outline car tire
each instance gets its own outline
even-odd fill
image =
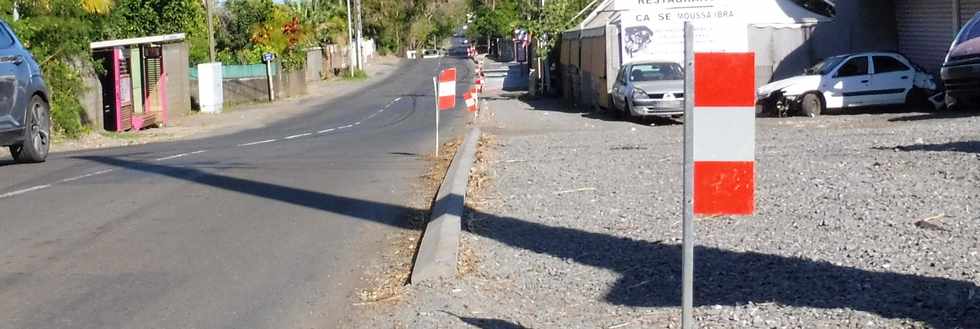
[[[49,152],[51,139],[51,130],[50,107],[41,97],[34,95],[26,112],[25,131],[25,136],[24,141],[19,144],[10,147],[10,152],[16,162],[23,163],[37,163],[44,162]]]
[[[802,114],[809,117],[817,117],[821,115],[826,109],[825,104],[822,98],[817,94],[813,93],[809,93],[804,95],[800,104],[801,108]]]
[[[631,104],[627,101],[624,108],[623,113],[623,119],[628,122],[632,122],[636,121],[636,117],[634,116],[632,112],[632,108]]]

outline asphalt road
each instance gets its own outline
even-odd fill
[[[424,173],[426,164],[419,155],[433,152],[434,105],[431,78],[439,67],[456,66],[460,71],[460,81],[472,81],[466,60],[448,58],[407,63],[388,79],[346,98],[332,101],[318,100],[314,110],[260,129],[208,139],[86,152],[53,154],[45,164],[15,165],[7,157],[0,160],[0,328],[299,328],[339,326],[352,302],[364,264],[377,260],[386,233],[405,219],[404,208],[414,180]],[[463,134],[466,112],[441,112],[441,135],[446,139]]]

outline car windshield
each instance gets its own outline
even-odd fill
[[[957,46],[963,43],[979,37],[980,37],[980,20],[976,16],[965,26],[957,38],[954,46]]]
[[[684,79],[684,70],[679,64],[673,63],[651,63],[647,64],[637,64],[632,66],[630,72],[630,81],[652,81],[675,80],[680,80]]]
[[[844,55],[827,58],[813,66],[805,71],[806,74],[826,75],[844,60],[848,56]]]

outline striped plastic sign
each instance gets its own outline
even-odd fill
[[[694,128],[694,212],[698,215],[714,216],[721,215],[752,215],[755,210],[755,66],[754,53],[695,53],[695,85],[693,118]]]
[[[439,110],[453,110],[456,105],[456,85],[457,73],[455,68],[444,69],[439,75],[438,82]]]

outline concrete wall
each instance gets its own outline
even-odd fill
[[[257,103],[268,102],[269,89],[267,77],[257,77],[255,78],[229,79],[223,79],[223,96],[225,105],[232,105],[250,103]],[[306,70],[297,70],[292,72],[288,72],[284,74],[280,71],[273,77],[274,89],[276,93],[276,100],[304,95],[307,93]],[[189,85],[191,89],[190,96],[191,102],[197,104],[198,95],[197,80],[190,80]]]
[[[186,42],[163,44],[163,52],[164,60],[163,64],[167,79],[166,89],[167,95],[167,102],[169,110],[169,116],[172,118],[187,115],[191,110],[191,102],[189,80],[189,51]]]
[[[103,128],[103,104],[102,85],[97,75],[93,69],[82,65],[78,65],[85,88],[84,92],[77,96],[84,110],[81,122],[85,125],[99,129]]]
[[[324,64],[323,48],[312,48],[307,50],[306,63],[306,70],[305,79],[308,81],[318,81],[323,78]]]

